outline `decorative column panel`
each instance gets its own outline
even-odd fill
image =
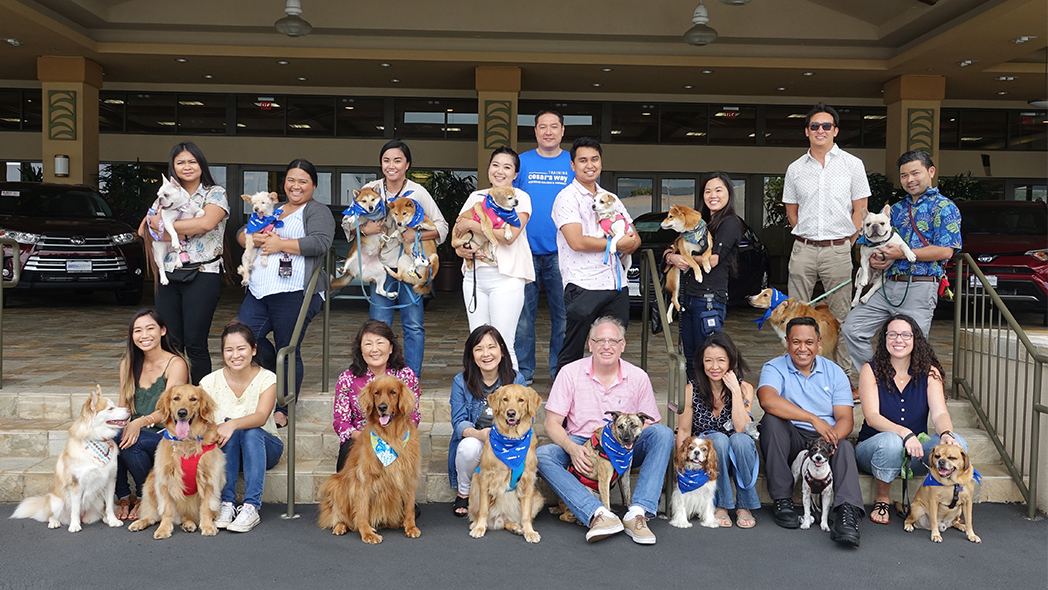
[[[889,80],[884,87],[884,101],[887,106],[887,124],[885,158],[885,172],[887,179],[898,185],[898,171],[897,160],[901,154],[914,149],[924,150],[936,160],[939,148],[940,105],[945,93],[945,78],[941,76],[926,76],[906,75]]]
[[[491,152],[498,147],[507,146],[517,150],[517,127],[518,99],[520,88],[520,67],[476,67],[476,88],[478,95],[478,174],[478,189],[489,186],[487,171]]]
[[[38,78],[42,83],[43,126],[42,149],[42,159],[45,182],[97,185],[99,155],[98,92],[102,85],[102,68],[97,63],[82,57],[38,57]],[[69,177],[55,177],[55,160],[60,154],[69,158]]]

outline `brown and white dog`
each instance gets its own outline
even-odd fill
[[[84,403],[79,416],[70,428],[67,443],[56,464],[53,491],[46,495],[26,498],[18,506],[10,518],[29,518],[48,523],[48,528],[55,528],[67,524],[69,532],[79,532],[84,524],[89,524],[101,519],[112,528],[124,525],[114,514],[114,493],[116,481],[118,447],[113,440],[131,415],[128,409],[114,405],[112,401],[102,396],[100,387],[96,386],[88,400]]]
[[[480,470],[472,478],[469,500],[470,535],[475,538],[482,538],[488,529],[504,529],[524,537],[528,543],[538,543],[542,537],[533,528],[533,521],[544,504],[542,496],[536,489],[537,459],[535,452],[538,440],[532,428],[532,421],[541,403],[541,398],[532,388],[513,384],[500,388],[488,396],[488,403],[494,413],[492,432],[496,441],[486,440],[480,463]],[[519,474],[507,464],[507,460],[513,463],[523,461]],[[492,444],[498,444],[505,452],[496,454]],[[515,440],[518,446],[527,446],[526,450],[513,446]]]
[[[975,534],[973,528],[973,508],[975,484],[975,472],[968,455],[959,445],[940,444],[933,449],[929,457],[930,475],[939,485],[923,485],[917,492],[911,505],[911,511],[904,523],[904,529],[908,532],[913,532],[915,528],[930,529],[932,542],[942,543],[941,533],[951,526],[965,533],[970,542],[981,543],[980,537]]]
[[[673,244],[675,251],[684,257],[698,282],[703,280],[703,269],[707,273],[711,271],[712,239],[700,212],[686,206],[674,205],[661,223],[661,228],[675,231],[680,234]],[[665,272],[665,282],[664,289],[671,294],[672,308],[667,310],[667,324],[672,323],[673,309],[680,313],[682,308],[679,302],[680,278],[680,269],[673,265],[667,265]],[[701,257],[701,264],[693,259],[697,255]]]
[[[713,445],[709,439],[698,436],[692,436],[685,440],[678,449],[674,459],[674,468],[676,479],[671,495],[669,507],[670,525],[680,528],[690,528],[694,525],[688,520],[693,516],[698,516],[700,525],[709,528],[719,528],[715,516],[714,499],[716,491],[718,472],[718,457]],[[705,483],[701,482],[704,477],[708,478]]]
[[[248,286],[255,257],[260,254],[260,264],[264,267],[268,265],[268,255],[255,249],[254,237],[255,233],[268,233],[272,232],[277,221],[274,215],[274,211],[279,199],[277,193],[261,191],[253,195],[242,195],[242,200],[252,206],[252,213],[249,219],[248,229],[245,233],[245,248],[240,265],[236,271],[242,276],[241,286]]]
[[[456,248],[464,247],[475,252],[482,252],[492,264],[496,261],[498,242],[495,235],[495,230],[503,230],[504,240],[512,239],[511,227],[507,222],[493,213],[486,203],[486,199],[482,199],[473,205],[473,207],[459,215],[458,219],[472,220],[480,223],[482,230],[480,235],[470,229],[460,236],[452,236],[452,246]],[[489,190],[488,194],[494,202],[496,207],[506,211],[514,211],[518,204],[516,190],[512,187],[494,187]],[[468,268],[472,268],[473,261],[467,258],[466,263]]]
[[[399,257],[397,270],[384,266],[387,273],[397,280],[411,284],[416,294],[425,295],[432,291],[431,279],[439,269],[439,258],[437,253],[435,240],[421,240],[422,252],[412,252],[415,246],[414,242],[403,244],[404,253]],[[392,237],[400,237],[405,229],[411,228],[417,231],[437,229],[435,224],[421,209],[421,205],[412,199],[401,197],[389,203],[388,221],[393,228]]]
[[[355,208],[363,211],[362,215],[348,214],[343,216],[342,224],[347,240],[351,242],[350,252],[340,270],[341,276],[331,281],[331,289],[337,289],[348,285],[353,278],[360,278],[363,282],[375,284],[375,292],[382,297],[390,297],[384,288],[387,273],[379,258],[383,242],[381,234],[361,235],[358,241],[357,236],[358,223],[368,220],[369,216],[376,216],[376,220],[380,219],[385,223],[385,217],[381,217],[382,196],[373,188],[365,187],[359,190],[353,189]],[[357,217],[366,217],[362,221]],[[391,297],[396,298],[396,292]]]
[[[798,317],[813,317],[819,326],[819,331],[821,340],[818,354],[827,358],[833,359],[839,336],[840,325],[830,312],[827,303],[821,303],[814,307],[800,302],[793,298],[786,298],[773,308],[767,320],[781,339],[784,349],[787,345],[786,336],[786,326],[791,319]],[[756,308],[768,309],[773,301],[775,289],[769,287],[757,294],[748,298],[750,305]]]

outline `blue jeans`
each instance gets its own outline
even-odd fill
[[[119,450],[116,486],[116,498],[124,498],[129,496],[131,492],[127,475],[130,474],[135,483],[138,498],[143,496],[145,481],[153,466],[155,452],[162,435],[145,429],[140,431],[138,440],[128,448]],[[121,441],[123,430],[121,430],[114,439],[117,444]]]
[[[562,347],[566,322],[562,279],[559,268],[558,253],[544,255],[533,255],[533,262],[535,273],[535,282],[526,284],[524,304],[518,322],[514,346],[516,353],[519,371],[529,380],[533,378],[536,367],[536,342],[535,323],[538,311],[539,286],[540,282],[546,291],[551,320],[551,328],[548,365],[551,378],[555,378],[558,358]]]
[[[893,432],[880,432],[872,437],[858,443],[855,449],[856,461],[860,469],[873,475],[882,482],[889,483],[900,476],[903,460],[903,454],[904,448],[903,439]],[[938,434],[930,434],[930,440],[922,444],[924,454],[922,459],[910,458],[910,466],[915,476],[925,476],[928,472],[928,468],[921,460],[927,460],[932,449],[940,443],[940,438]],[[959,435],[954,434],[955,439],[966,452],[968,448],[966,441]]]
[[[674,445],[674,434],[669,428],[661,424],[654,424],[646,427],[634,447],[633,466],[641,465],[641,471],[633,486],[632,505],[644,508],[647,517],[655,517],[666,474],[667,467]],[[595,512],[601,505],[600,500],[566,469],[571,463],[570,456],[557,444],[549,444],[537,448],[538,472],[580,521],[588,526]],[[589,438],[572,435],[571,440],[580,445],[584,444]]]
[[[263,368],[276,372],[276,358],[278,350],[289,345],[303,300],[303,290],[269,295],[259,300],[248,291],[237,316],[237,320],[245,324],[252,330],[257,342],[257,360]],[[304,366],[301,358],[300,347],[310,321],[321,308],[322,299],[319,293],[313,295],[308,308],[304,324],[294,353],[296,380],[294,389],[296,400],[300,391],[304,375]],[[276,410],[286,414],[286,407],[278,406]],[[273,332],[274,342],[267,339],[269,332]],[[289,391],[290,387],[284,390]]]
[[[735,433],[730,436],[721,432],[711,432],[703,435],[712,442],[718,456],[718,474],[715,506],[734,510],[737,501],[732,492],[732,480],[733,476],[736,486],[739,508],[760,509],[760,501],[755,488],[756,480],[756,469],[759,460],[755,440],[745,433]],[[733,453],[735,461],[730,461]]]
[[[422,296],[414,292],[410,284],[400,283],[388,276],[384,289],[390,293],[395,285],[398,289],[398,297],[395,303],[388,299],[376,294],[373,288],[370,295],[372,303],[369,312],[369,317],[383,322],[392,327],[394,312],[394,305],[404,305],[399,309],[403,333],[404,354],[406,365],[421,379],[421,374],[425,343],[425,334]]]
[[[687,377],[689,381],[694,380],[694,362],[693,357],[695,352],[704,341],[715,332],[722,331],[726,316],[727,308],[726,304],[715,300],[708,300],[702,297],[693,297],[681,296],[681,302],[684,307],[679,323],[680,337],[686,361]],[[712,315],[705,313],[708,311],[716,312]]]
[[[273,468],[280,460],[283,450],[283,441],[259,427],[245,430],[236,430],[221,449],[226,454],[226,482],[221,494],[221,501],[226,502],[234,502],[237,479],[240,472],[244,473],[245,484],[244,503],[252,505],[256,508],[261,508],[261,497],[263,492],[265,471]]]

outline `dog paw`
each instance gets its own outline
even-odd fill
[[[82,529],[82,527],[80,523],[71,523],[69,527],[68,526],[68,531],[72,533],[80,532]]]
[[[375,533],[366,533],[361,535],[362,541],[368,544],[380,544],[383,540],[382,536]]]
[[[60,527],[61,523],[57,520],[53,519],[49,519],[48,524],[48,528],[51,529],[56,529]]]
[[[187,520],[181,524],[181,529],[186,532],[190,533],[194,532],[197,528],[196,524],[192,521]]]
[[[711,519],[700,523],[703,527],[708,528],[721,528],[721,526],[715,519]]]
[[[129,525],[128,530],[132,532],[140,531],[145,529],[149,525],[144,520],[140,519],[133,522]]]
[[[405,529],[405,536],[408,538],[418,538],[421,536],[421,532],[419,528],[413,525],[412,527]]]
[[[936,543],[942,543],[943,541],[942,536],[936,531],[937,532],[933,532],[931,536],[931,540]]]
[[[483,537],[486,533],[486,526],[479,525],[475,523],[470,529],[470,537],[479,539]]]
[[[344,523],[338,522],[340,523],[336,523],[332,529],[332,534],[339,536],[343,535],[347,532],[348,528]]]
[[[160,281],[162,285],[167,285],[169,284],[169,280],[168,280],[165,275],[164,277],[161,277]]]
[[[970,542],[977,543],[981,543],[981,538],[978,536],[974,534],[969,534],[967,538]]]
[[[539,543],[541,539],[540,534],[533,530],[531,531],[525,531],[524,536],[525,540],[529,543]]]
[[[826,524],[822,524],[821,523],[820,528],[823,532],[828,533],[830,532],[830,527]]]
[[[914,532],[915,528],[911,523],[907,522],[905,523],[904,524],[904,531],[910,533]]]
[[[118,528],[123,526],[124,522],[114,517],[111,519],[107,518],[105,522],[109,526],[114,528]]]
[[[173,527],[169,525],[167,526],[162,526],[158,528],[153,537],[154,539],[159,540],[166,539],[171,537]]]
[[[810,528],[810,523],[803,519],[802,520],[802,521],[799,528],[802,530],[809,530]]]
[[[218,530],[216,526],[212,524],[207,526],[201,526],[201,534],[204,536],[213,536],[217,535]]]

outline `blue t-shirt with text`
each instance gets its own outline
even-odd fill
[[[532,213],[527,225],[527,235],[532,254],[539,255],[557,254],[558,250],[556,238],[557,228],[552,218],[552,210],[554,202],[559,192],[573,181],[574,175],[571,166],[570,153],[565,150],[553,158],[542,157],[536,149],[520,154],[520,170],[513,185],[527,193],[531,197]]]

